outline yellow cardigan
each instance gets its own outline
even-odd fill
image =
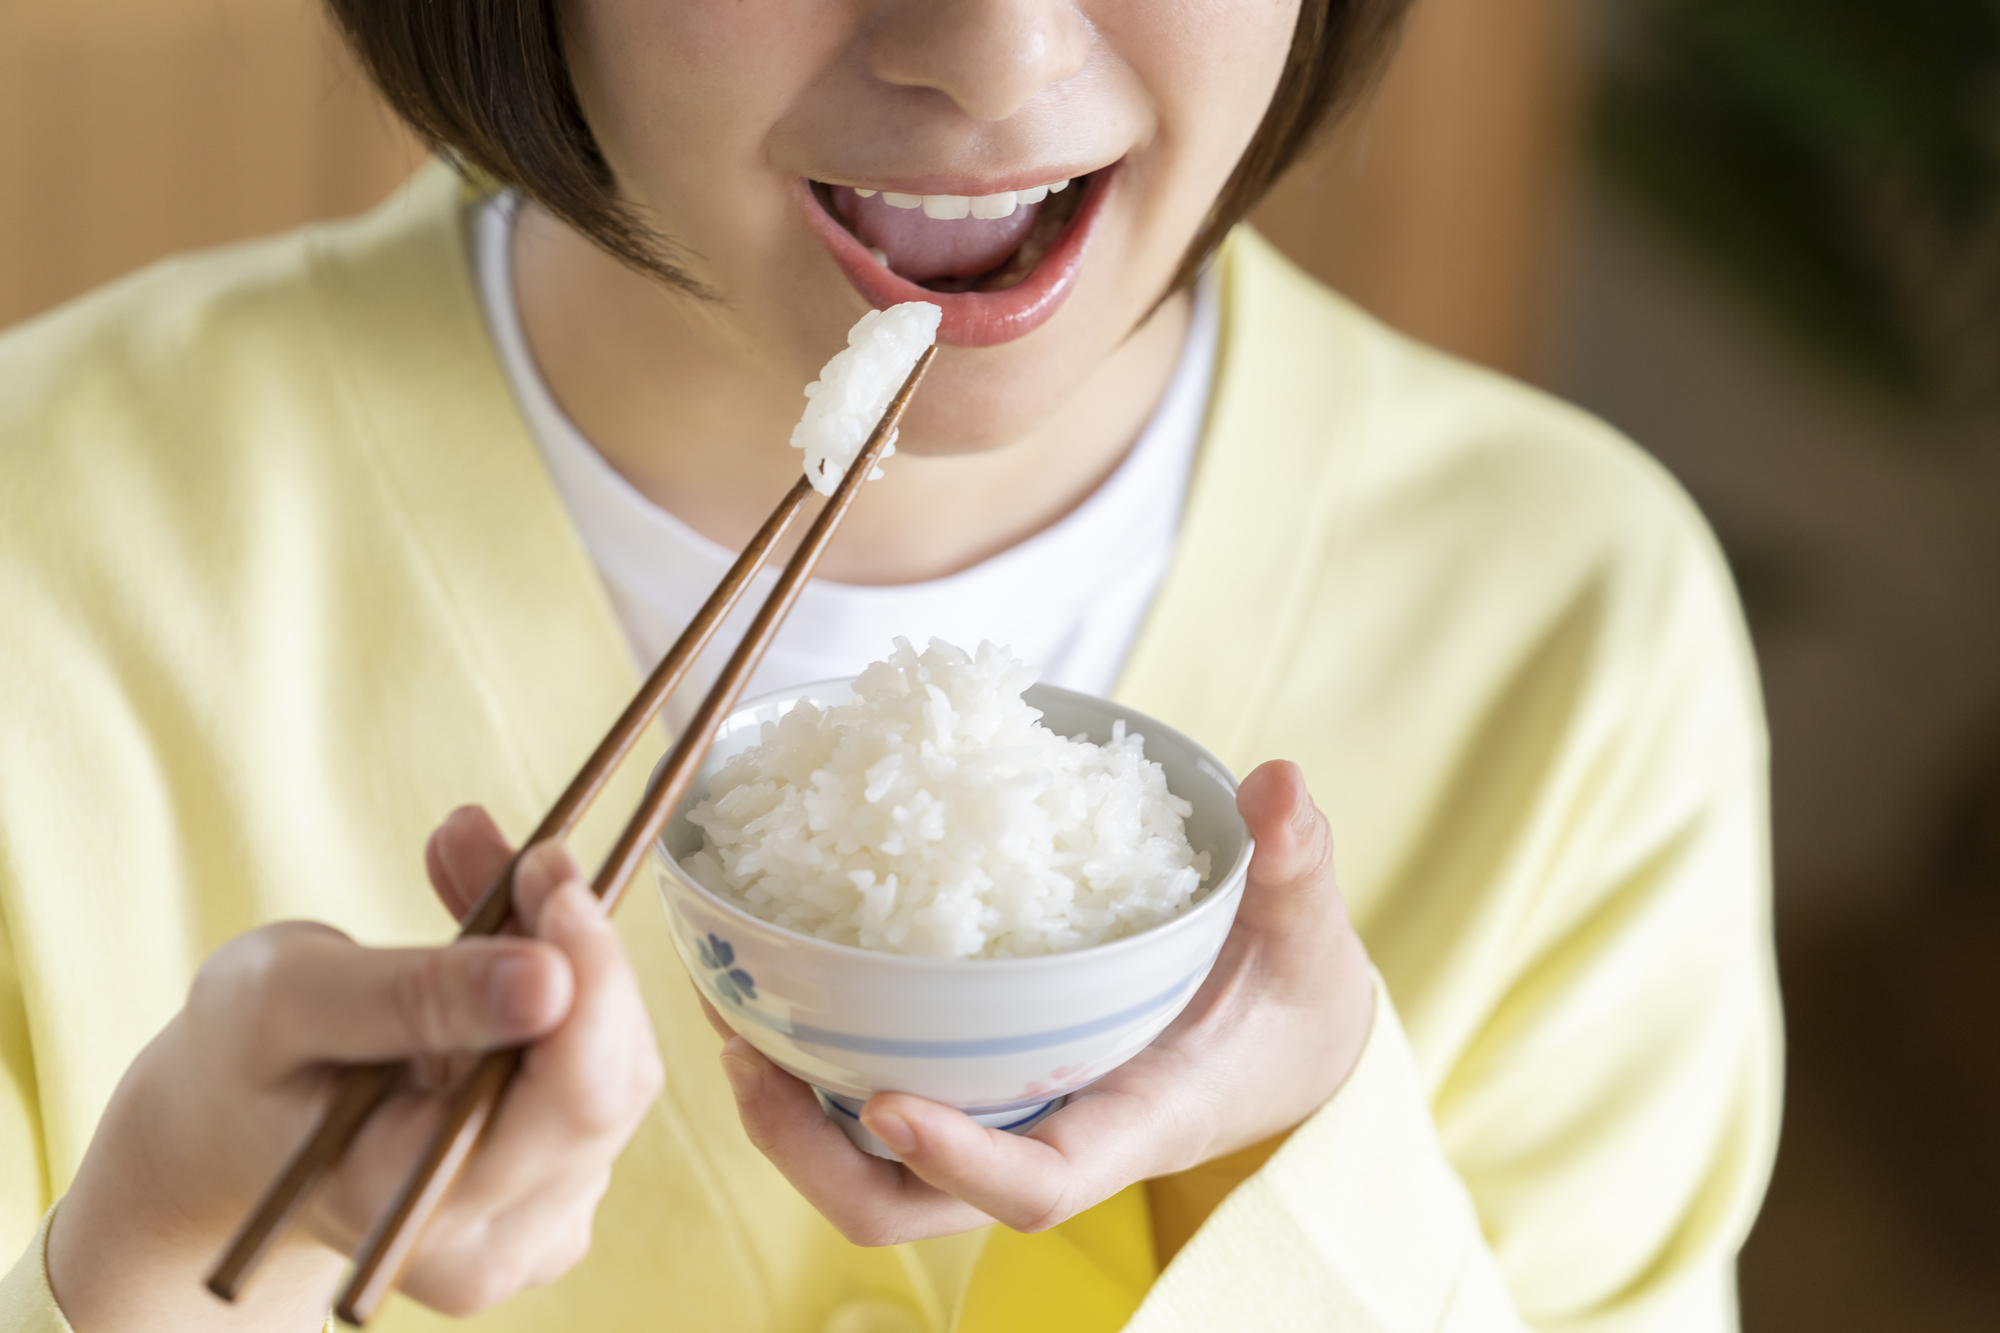
[[[668,1087],[621,1160],[583,1265],[473,1321],[485,1330],[1113,1329],[1721,1330],[1734,1326],[1733,1266],[1774,1152],[1780,1043],[1767,922],[1764,741],[1751,664],[1723,564],[1693,507],[1651,462],[1600,424],[1534,392],[1408,343],[1311,282],[1246,231],[1225,252],[1221,365],[1178,553],[1118,693],[1206,743],[1240,772],[1271,756],[1298,759],[1334,825],[1342,883],[1389,997],[1351,1082],[1230,1195],[1156,1279],[1140,1190],[1042,1237],[994,1236],[956,1243],[862,1251],[843,1242],[748,1144],[654,901],[636,895],[619,914],[669,1067]],[[278,917],[318,917],[376,944],[442,941],[450,926],[424,883],[419,848],[446,810],[475,799],[526,831],[637,683],[617,622],[508,395],[468,277],[462,192],[437,168],[366,218],[160,266],[0,337],[0,1254],[21,1256],[0,1287],[0,1326],[56,1331],[37,1224],[69,1182],[119,1073],[181,1002],[196,964],[225,938]],[[586,864],[631,795],[629,782],[581,839]],[[445,1323],[403,1301],[378,1321],[391,1332]]]

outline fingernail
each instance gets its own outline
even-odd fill
[[[731,1048],[733,1044],[724,1046],[721,1056],[723,1071],[736,1097],[740,1100],[749,1097],[755,1090],[760,1080],[759,1071],[749,1059]]]
[[[905,1119],[891,1112],[881,1112],[864,1116],[864,1125],[890,1148],[900,1154],[908,1153],[916,1146],[916,1133]]]

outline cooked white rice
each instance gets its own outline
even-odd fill
[[[791,444],[805,452],[804,473],[817,491],[831,495],[923,352],[935,339],[942,312],[940,306],[920,300],[866,313],[849,331],[847,348],[836,354],[822,369],[820,378],[804,387],[809,404],[791,436]],[[893,433],[881,457],[895,453]],[[880,478],[879,467],[869,477]]]
[[[1189,906],[1209,873],[1208,856],[1193,852],[1182,825],[1192,806],[1168,791],[1161,765],[1144,757],[1142,737],[1118,726],[1105,745],[1055,735],[1020,696],[1035,674],[1000,648],[983,643],[975,657],[935,639],[921,656],[900,637],[889,660],[872,664],[854,683],[854,701],[824,709],[802,700],[722,768],[689,818],[705,831],[704,848],[681,862],[696,882],[767,921],[820,938],[873,949],[937,957],[1014,957],[1067,951],[1112,940],[1167,921]]]

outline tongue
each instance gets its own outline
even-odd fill
[[[832,192],[835,207],[863,243],[881,250],[888,257],[888,266],[898,275],[913,282],[976,276],[1000,266],[1022,243],[1043,204],[1020,206],[1006,219],[933,220],[920,209],[899,209],[886,204],[880,194],[862,199],[849,187],[835,187]]]

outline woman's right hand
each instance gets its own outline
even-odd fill
[[[476,938],[433,949],[367,949],[328,927],[295,921],[258,928],[222,946],[201,966],[185,1006],[135,1060],[115,1091],[50,1230],[47,1267],[56,1299],[78,1333],[189,1328],[319,1329],[344,1261],[401,1181],[441,1113],[446,1076],[465,1066],[470,1052],[533,1041],[500,1115],[423,1237],[399,1285],[407,1295],[450,1314],[466,1314],[562,1274],[583,1255],[612,1163],[661,1087],[663,1072],[635,978],[610,923],[559,844],[533,848],[517,874],[517,907],[531,937]],[[341,1064],[409,1059],[412,1076],[375,1115],[293,1232],[275,1246],[239,1303],[227,1307],[205,1290],[204,1276],[269,1181],[318,1121]],[[434,832],[425,856],[433,884],[455,916],[465,912],[512,852],[483,810],[464,808]]]

